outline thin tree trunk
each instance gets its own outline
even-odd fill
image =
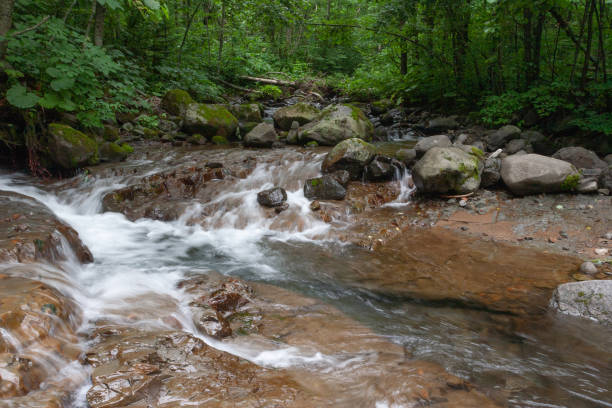
[[[327,20],[330,20],[331,16],[331,0],[327,0]]]
[[[106,7],[96,2],[95,16],[94,29],[94,45],[101,47],[103,46],[104,36],[104,27],[105,23]]]
[[[203,3],[203,1],[196,5],[196,7],[194,11],[189,18],[179,49],[178,54],[178,63],[179,67],[181,65],[182,55],[182,51],[187,39],[190,28],[195,17],[200,7]]]
[[[587,42],[584,62],[582,70],[581,89],[585,89],[586,85],[589,65],[590,61],[589,59],[591,55],[592,43],[593,30],[592,29],[593,17],[595,5],[595,0],[591,0],[589,14],[587,24]]]
[[[89,17],[88,20],[85,32],[85,39],[86,41],[89,37],[90,33],[96,11],[97,5],[97,0],[92,0],[91,12]]]
[[[224,31],[226,15],[225,16],[226,10],[226,0],[222,1],[221,17],[219,31],[219,47],[218,52],[217,71],[218,75],[221,71],[222,60],[224,41]]]
[[[0,3],[0,36],[5,37],[8,33],[11,28],[12,24],[12,17],[14,6],[14,0],[2,0]],[[0,42],[0,61],[3,61],[5,59],[7,48],[7,40],[5,40]]]

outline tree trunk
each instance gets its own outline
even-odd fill
[[[97,0],[92,0],[91,12],[87,22],[87,25],[85,31],[85,42],[89,37],[90,33],[97,7]]]
[[[12,17],[14,6],[14,0],[2,0],[0,3],[0,36],[5,37],[9,31],[12,25]],[[0,42],[0,61],[4,60],[6,54],[7,44],[6,40]]]
[[[226,10],[226,1],[224,0],[222,2],[221,17],[219,27],[219,47],[218,52],[217,71],[218,75],[221,71],[222,61],[223,48],[224,44],[224,31],[226,15],[225,16]]]
[[[104,34],[104,27],[106,11],[106,7],[96,2],[95,16],[94,21],[94,45],[101,47],[103,46]]]
[[[540,64],[543,27],[545,15],[539,12],[535,20],[532,10],[526,8],[524,11],[525,22],[523,26],[524,36],[523,40],[524,44],[525,84],[527,88],[539,80],[540,74]]]
[[[593,21],[593,17],[595,6],[595,0],[591,0],[589,7],[589,15],[587,21],[587,42],[586,46],[584,62],[582,71],[581,84],[581,89],[585,89],[586,85],[589,65],[590,61],[592,45],[593,29],[592,25]]]
[[[400,72],[401,76],[405,76],[407,74],[408,70],[408,56],[407,47],[404,45],[402,45],[401,57],[400,64]]]

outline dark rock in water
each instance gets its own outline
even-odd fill
[[[289,209],[289,204],[285,202],[285,203],[282,204],[276,207],[274,207],[275,212],[278,214]]]
[[[331,176],[340,184],[345,188],[348,184],[350,180],[350,175],[348,171],[344,170],[339,170],[332,173],[331,172]]]
[[[224,168],[223,163],[217,162],[209,162],[205,164],[205,167],[212,168],[210,169]]]
[[[275,130],[273,126],[267,123],[260,123],[250,132],[244,137],[244,142],[245,146],[252,147],[272,147],[275,142],[277,142],[277,135]]]
[[[596,169],[594,168],[604,169],[608,168],[608,164],[599,158],[595,152],[586,149],[582,147],[567,147],[561,149],[554,154],[553,157],[554,158],[568,162],[572,164],[579,169]]]
[[[414,148],[416,152],[418,158],[422,157],[426,152],[435,147],[448,147],[452,146],[452,143],[447,135],[438,135],[434,136],[426,137],[418,141]]]
[[[346,194],[346,189],[331,175],[324,175],[323,177],[310,179],[306,180],[304,187],[304,194],[306,198],[313,200],[341,200],[345,198]]]
[[[484,188],[491,187],[499,183],[501,179],[501,159],[495,158],[490,158],[485,160],[484,167],[481,177],[481,187]]]
[[[365,166],[371,162],[375,155],[375,147],[360,139],[352,138],[339,143],[326,156],[322,164],[322,171],[325,173],[331,173],[340,170],[344,170],[348,171],[352,180],[360,180]]]
[[[503,146],[511,140],[515,139],[520,137],[521,131],[518,127],[511,125],[507,125],[490,134],[487,138],[487,144],[490,150],[493,151]]]
[[[383,181],[392,180],[397,173],[401,172],[404,168],[402,163],[392,158],[385,156],[377,156],[365,167],[364,174],[365,179],[369,181]]]
[[[263,206],[268,207],[278,207],[282,205],[286,202],[287,198],[287,194],[284,188],[276,187],[271,189],[262,191],[258,193],[257,198],[258,203]]]
[[[320,210],[321,209],[321,205],[320,202],[316,200],[311,202],[310,207],[311,211],[313,211],[315,212]]]
[[[48,128],[49,135],[47,148],[50,154],[49,157],[55,164],[61,168],[68,170],[88,165],[98,164],[99,160],[97,142],[83,133],[67,125],[56,123],[51,123]]]

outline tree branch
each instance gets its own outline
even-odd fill
[[[568,23],[554,7],[549,10],[550,13],[555,19],[559,25],[565,32],[570,39],[583,53],[587,54],[586,50],[575,35]],[[597,64],[599,62],[591,55],[587,56],[592,62]]]
[[[47,15],[38,23],[33,26],[30,27],[17,32],[11,33],[10,35],[11,37],[15,37],[23,34],[27,32],[32,31],[37,29],[50,19],[50,15]]]

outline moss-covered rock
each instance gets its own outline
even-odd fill
[[[216,145],[228,145],[229,143],[226,137],[218,135],[216,135],[212,137],[212,143]]]
[[[348,171],[352,180],[357,180],[361,179],[364,168],[372,161],[376,154],[376,150],[374,146],[358,138],[352,138],[341,142],[330,151],[325,158],[322,164],[322,171],[325,173],[332,173],[339,170],[344,170]]]
[[[344,104],[342,105],[333,105],[322,111],[315,121],[309,123],[300,129],[299,138],[302,141],[316,140],[320,145],[329,145],[333,146],[346,139],[357,138],[367,140],[371,140],[375,128],[360,108],[350,105]]]
[[[113,142],[106,142],[101,145],[99,149],[99,153],[100,161],[105,162],[119,162],[125,160],[134,150],[129,144],[125,143],[123,145]]]
[[[187,139],[188,142],[194,145],[204,145],[207,143],[207,139],[203,136],[199,134],[194,134]],[[214,136],[213,139],[214,141]]]
[[[238,125],[238,121],[223,105],[191,103],[186,109],[183,118],[183,128],[187,133],[194,134],[200,134],[208,138],[211,138],[216,135],[223,136],[229,139],[235,136]]]
[[[168,112],[173,115],[182,116],[188,107],[195,102],[189,94],[189,93],[183,90],[178,89],[174,89],[168,91],[163,98],[161,102],[161,107]]]
[[[384,99],[373,102],[371,105],[371,109],[373,114],[377,115],[381,115],[385,113],[392,108],[393,108],[394,104],[392,100],[390,99]]]
[[[271,124],[265,123],[259,123],[252,131],[245,135],[244,140],[245,146],[250,147],[271,147],[277,140],[277,134],[274,128]]]
[[[262,110],[261,104],[253,103],[249,104],[231,105],[229,107],[229,111],[241,122],[261,123],[263,119]]]
[[[281,129],[287,131],[291,129],[292,124],[294,121],[298,122],[300,126],[308,123],[316,119],[320,113],[319,109],[307,103],[297,103],[297,104],[281,108],[275,112],[273,116],[276,126]]]
[[[413,177],[419,192],[430,194],[465,194],[473,192],[479,188],[484,165],[480,158],[476,155],[468,153],[457,147],[434,147],[426,152],[424,156],[419,160],[413,168]]]
[[[239,125],[240,135],[245,135],[247,134],[256,127],[259,123],[253,122],[240,122]]]
[[[48,128],[48,137],[46,149],[50,160],[59,167],[67,170],[94,164],[99,163],[98,146],[94,139],[79,131],[67,125],[56,123],[51,123]]]
[[[104,125],[103,130],[103,138],[104,140],[109,142],[113,142],[117,141],[120,137],[119,130],[117,127],[110,125]]]

